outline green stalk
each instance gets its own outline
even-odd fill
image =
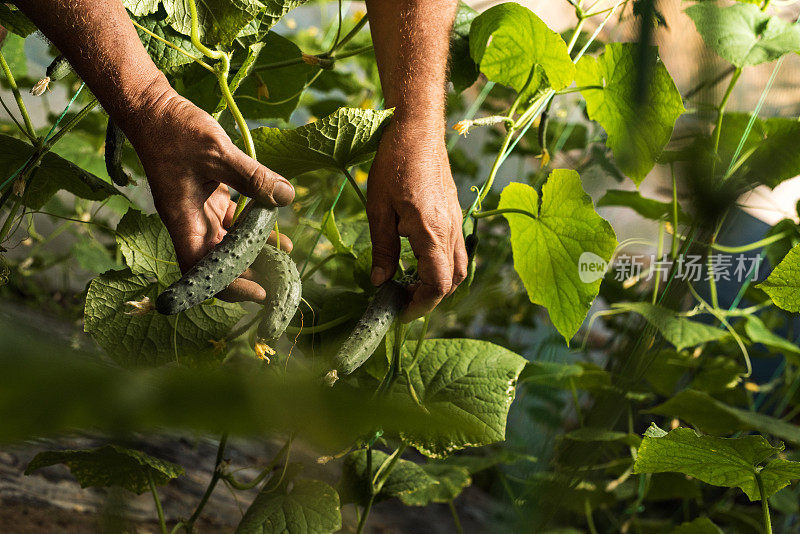
[[[749,244],[740,246],[726,246],[717,244],[712,242],[710,245],[712,249],[731,254],[740,253],[764,247],[787,237],[793,232],[785,231]]]
[[[762,516],[765,530],[765,534],[772,534],[772,529],[771,518],[769,508],[768,500],[765,496],[764,484],[762,478],[761,473],[757,471],[755,474],[756,481],[758,485],[762,508]]]
[[[670,255],[673,260],[677,258],[679,245],[678,240],[678,227],[679,221],[678,212],[677,189],[677,182],[673,164],[670,164],[672,183],[672,215],[673,231],[671,249],[671,253]]]
[[[555,95],[564,95],[583,91],[590,90],[603,90],[605,87],[598,85],[589,85],[587,86],[570,87],[556,92],[555,91]]]
[[[21,133],[27,137],[34,145],[38,142],[37,138],[31,136],[27,129],[22,125],[12,113],[2,98],[0,98],[0,103],[9,116],[15,124]]]
[[[726,107],[733,90],[742,72],[742,68],[737,68],[734,72],[718,108],[718,114],[713,141],[713,151],[714,157],[712,169],[712,178],[715,174],[716,168],[717,155],[719,147],[722,123]]]
[[[22,197],[18,196],[15,200],[11,208],[3,226],[0,230],[0,244],[2,244],[7,236],[13,223],[15,217],[21,203]]]
[[[367,204],[367,200],[364,194],[352,175],[345,169],[341,169],[350,184],[354,190],[357,194],[364,208],[366,208]]]
[[[98,103],[98,99],[94,98],[82,108],[82,109],[56,132],[45,144],[45,152],[50,149],[65,135],[70,131],[82,120],[87,116]]]
[[[525,215],[533,219],[537,219],[537,217],[532,213],[526,210],[515,208],[504,208],[502,209],[497,209],[477,212],[472,214],[472,218],[473,217],[477,219],[489,217],[498,215],[502,214],[513,213]]]
[[[345,258],[349,258],[354,259],[352,255],[337,252],[329,255],[324,258],[311,269],[307,272],[301,277],[301,281],[304,281],[310,277],[315,273],[322,267],[329,262],[339,257]]]
[[[276,454],[273,458],[264,468],[252,481],[245,483],[237,481],[232,474],[223,475],[223,477],[227,483],[237,490],[248,490],[257,486],[274,468],[280,462],[283,457],[287,455],[293,440],[293,435]]]
[[[156,486],[151,473],[148,473],[148,479],[150,490],[153,496],[158,518],[159,523],[162,534],[168,534],[168,531],[164,516],[163,510],[157,490]]]
[[[215,461],[213,473],[206,490],[191,517],[183,525],[186,532],[192,534],[194,524],[200,516],[212,493],[221,476],[221,466],[223,459],[228,437],[227,433],[222,435],[219,443]]]
[[[0,51],[0,64],[13,93],[23,119],[29,138],[37,139],[36,133],[29,115],[14,77],[5,59],[4,55]],[[35,142],[38,146],[39,141]]]
[[[659,225],[656,261],[659,261],[663,254],[663,245],[665,228],[663,221]],[[652,295],[651,302],[654,306],[657,303],[658,291],[660,283],[661,273],[660,269],[656,269],[655,275],[654,286]]]
[[[328,53],[329,56],[332,56],[335,51],[339,49],[355,37],[366,24],[368,21],[368,15],[365,14],[356,24],[342,39],[335,43]]]
[[[298,327],[287,326],[285,331],[287,334],[294,335],[300,334],[305,335],[310,335],[329,330],[348,321],[354,317],[355,313],[351,312],[330,321],[313,326],[300,328]]]
[[[463,529],[459,518],[458,513],[452,500],[449,500],[448,504],[457,534],[463,534]]]

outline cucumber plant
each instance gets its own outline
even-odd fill
[[[0,153],[8,170],[0,183],[4,297],[39,294],[40,276],[61,268],[66,280],[79,269],[95,275],[79,300],[85,329],[118,366],[142,368],[141,383],[169,383],[189,407],[211,383],[222,407],[179,417],[163,399],[150,423],[280,437],[286,443],[252,480],[243,480],[226,458],[227,432],[222,436],[208,486],[190,516],[164,513],[156,488],[182,475],[180,466],[113,443],[98,449],[41,453],[28,467],[29,473],[59,462],[68,465],[82,484],[151,493],[162,532],[193,531],[218,483],[236,492],[258,489],[237,531],[278,532],[303,524],[309,533],[368,529],[371,510],[390,498],[412,507],[443,503],[456,531],[462,531],[461,492],[474,482],[502,511],[491,524],[471,524],[462,530],[630,532],[793,532],[797,524],[800,349],[795,341],[800,232],[794,212],[752,243],[736,242],[736,198],[758,186],[775,187],[800,173],[795,147],[800,127],[794,117],[766,116],[772,84],[800,48],[800,29],[781,4],[693,2],[684,11],[709,51],[719,55],[719,72],[680,88],[651,43],[677,25],[650,0],[565,0],[576,24],[560,35],[529,9],[513,2],[494,5],[480,13],[460,4],[451,38],[449,118],[455,130],[447,141],[452,169],[460,187],[469,278],[429,316],[406,325],[396,320],[406,297],[402,277],[414,274],[417,260],[404,239],[398,276],[376,290],[369,283],[372,252],[364,207],[363,179],[393,110],[381,109],[382,96],[365,15],[353,15],[345,3],[324,5],[323,29],[297,26],[291,11],[304,2],[244,0],[232,3],[123,0],[145,46],[179,92],[209,112],[250,156],[294,182],[298,195],[279,228],[296,244],[291,255],[266,244],[278,212],[241,199],[235,225],[216,248],[182,276],[168,234],[156,216],[143,215],[121,165],[123,139],[57,57],[38,85],[30,78],[24,38],[35,30],[13,6],[0,8],[0,22],[12,32],[0,54],[0,65],[22,119],[1,124]],[[60,82],[74,98],[48,128],[35,127],[20,88],[49,99],[47,87]],[[224,303],[212,298],[250,266],[268,294],[263,306]],[[327,469],[340,476],[337,486],[303,476],[289,455],[296,440],[312,441]],[[755,65],[772,66],[755,109],[731,112],[739,82]],[[91,402],[69,412],[60,398],[47,406],[67,417],[93,409],[100,429],[121,431]],[[768,260],[773,272],[745,264],[733,289],[722,273],[747,254]],[[640,42],[613,42],[615,22],[634,20]],[[632,246],[653,241],[654,259],[637,271]],[[46,424],[29,405],[0,412]],[[212,378],[176,374],[176,367],[213,368]],[[86,394],[101,399],[108,390],[85,379]],[[70,235],[70,253],[57,252],[52,239]],[[122,388],[131,375],[95,375]],[[26,424],[13,438],[34,438],[33,427]],[[690,257],[698,257],[699,277],[689,277]],[[140,176],[137,163],[125,160],[127,170]],[[617,242],[634,227],[636,239]],[[637,222],[623,226],[626,209]]]

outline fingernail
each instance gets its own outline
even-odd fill
[[[295,192],[293,187],[289,182],[284,179],[280,179],[275,182],[272,194],[273,200],[280,206],[284,206],[290,204],[294,198]]]
[[[378,286],[386,281],[387,274],[385,270],[381,267],[376,267],[372,269],[371,277],[371,281],[373,285]]]

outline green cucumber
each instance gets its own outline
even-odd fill
[[[106,134],[105,149],[105,163],[108,174],[114,184],[123,187],[129,185],[131,181],[131,177],[125,172],[122,166],[122,160],[124,144],[126,139],[124,134],[120,128],[109,118]]]
[[[354,371],[363,364],[371,357],[386,334],[402,308],[405,290],[405,286],[397,281],[391,280],[384,283],[375,294],[351,334],[343,343],[334,357],[333,369],[325,376],[328,384],[332,385],[339,377],[348,375]]]
[[[72,67],[67,59],[62,55],[57,55],[46,69],[46,77],[50,79],[50,81],[57,81],[65,77],[73,71]]]
[[[281,251],[268,244],[260,253],[254,266],[257,273],[265,275],[267,283],[263,286],[267,294],[264,306],[265,315],[260,324],[258,330],[258,336],[267,341],[276,339],[281,336],[298,309],[302,293],[302,286],[299,273],[294,262],[286,252]]]
[[[240,216],[236,224],[209,253],[158,296],[155,308],[162,314],[170,315],[182,312],[214,296],[225,288],[245,271],[254,261],[266,242],[277,220],[277,208],[269,207],[253,202],[248,210]]]

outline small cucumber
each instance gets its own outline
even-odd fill
[[[209,253],[158,296],[155,308],[162,314],[170,315],[182,312],[212,297],[224,289],[247,269],[255,260],[259,252],[264,246],[275,224],[277,217],[277,208],[271,208],[253,202],[246,212],[242,214],[236,224]]]
[[[73,71],[72,67],[66,58],[62,55],[57,55],[46,69],[46,77],[50,79],[50,81],[57,81],[65,77]]]
[[[268,244],[261,252],[256,261],[255,270],[266,277],[267,283],[263,286],[267,294],[264,307],[265,315],[260,324],[258,330],[258,336],[267,341],[276,339],[281,336],[298,309],[302,292],[302,286],[299,273],[294,262],[286,252],[281,251]]]
[[[342,376],[348,375],[364,364],[375,351],[396,318],[402,307],[405,290],[404,284],[391,280],[384,283],[378,290],[368,305],[363,315],[348,338],[343,343],[334,357],[334,368],[327,374],[327,380],[330,385],[337,379]]]
[[[131,181],[131,177],[125,172],[122,166],[122,160],[124,144],[126,139],[124,134],[120,128],[109,118],[106,134],[105,149],[105,162],[107,171],[114,184],[123,187],[129,185]]]

